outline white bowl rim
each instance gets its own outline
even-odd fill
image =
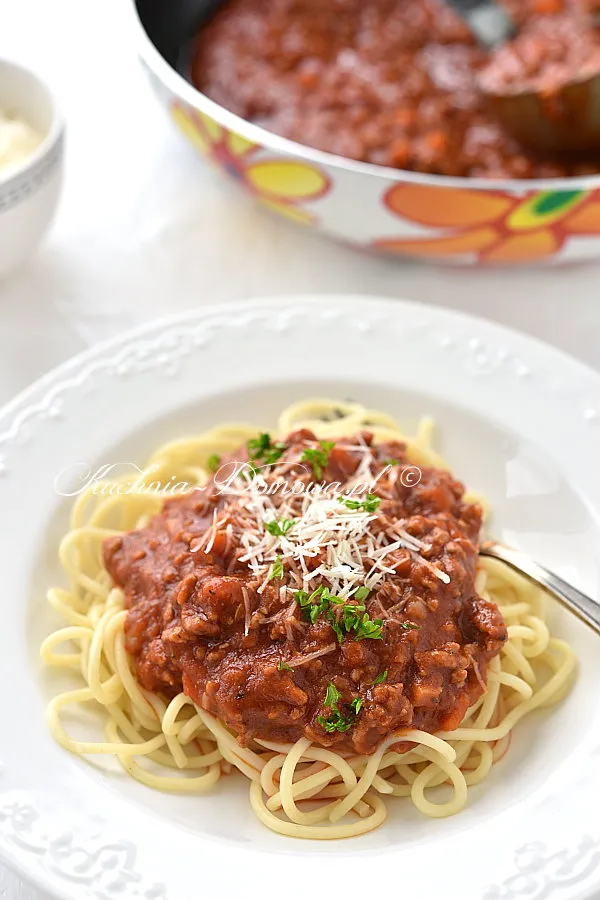
[[[136,0],[131,0],[140,40],[140,54],[151,70],[155,72],[173,93],[206,114],[220,125],[257,144],[317,163],[360,174],[378,177],[396,182],[485,191],[498,191],[509,192],[515,195],[525,195],[533,191],[555,191],[592,190],[600,188],[600,174],[551,178],[519,179],[497,179],[478,177],[437,175],[392,168],[353,160],[324,151],[317,150],[280,136],[248,121],[228,110],[206,96],[180,75],[165,59],[149,37],[137,8]]]
[[[48,155],[60,140],[65,130],[65,121],[57,105],[55,96],[44,79],[34,69],[0,56],[0,65],[10,68],[25,74],[34,79],[45,94],[50,104],[52,120],[49,130],[37,148],[20,163],[7,169],[4,175],[0,169],[0,192],[12,182],[17,180],[26,172],[33,169],[44,157]]]

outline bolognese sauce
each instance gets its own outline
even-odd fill
[[[144,528],[108,539],[104,546],[105,563],[115,585],[123,590],[128,611],[125,627],[127,649],[142,687],[171,696],[183,690],[196,704],[220,718],[246,746],[255,738],[286,743],[304,736],[325,747],[370,754],[387,736],[414,728],[430,732],[455,728],[485,688],[487,665],[508,637],[499,608],[476,594],[475,577],[482,512],[478,504],[465,502],[463,486],[444,470],[423,466],[417,478],[402,478],[408,463],[405,444],[394,442],[376,444],[368,431],[330,443],[319,442],[311,431],[301,430],[276,443],[266,434],[221,464],[219,471],[205,488],[169,500]]]
[[[201,30],[196,40],[191,73],[194,84],[213,100],[246,119],[299,143],[345,157],[400,169],[443,175],[525,178],[582,175],[600,172],[599,158],[537,158],[507,135],[489,112],[478,82],[479,75],[490,89],[542,89],[600,72],[600,32],[596,27],[598,0],[502,0],[521,32],[515,42],[490,55],[482,51],[459,16],[441,0],[226,0]]]

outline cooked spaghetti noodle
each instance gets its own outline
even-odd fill
[[[49,590],[48,601],[68,624],[45,639],[40,654],[47,665],[79,672],[85,685],[54,697],[47,712],[52,733],[61,746],[78,755],[106,754],[116,757],[127,774],[151,788],[168,792],[197,793],[208,791],[224,775],[236,768],[250,780],[250,803],[260,821],[277,833],[302,838],[333,839],[363,834],[374,829],[387,818],[386,796],[406,797],[426,816],[441,817],[455,814],[465,806],[469,787],[484,781],[494,763],[505,753],[515,724],[533,710],[556,703],[568,691],[576,657],[565,642],[550,635],[544,616],[544,596],[533,585],[496,561],[480,558],[476,583],[477,594],[496,603],[507,626],[508,639],[480,677],[484,691],[455,730],[431,734],[420,729],[390,735],[369,755],[324,748],[304,737],[289,745],[256,739],[243,748],[228,727],[182,692],[171,699],[141,687],[126,648],[125,622],[128,614],[123,591],[114,587],[103,560],[102,547],[107,538],[144,525],[163,507],[165,485],[205,485],[211,476],[206,465],[211,455],[229,453],[257,434],[254,427],[228,424],[196,437],[170,443],[155,451],[134,491],[128,490],[132,479],[93,485],[76,500],[70,528],[60,547],[60,561],[68,577],[69,587]],[[432,422],[423,420],[414,439],[407,439],[390,416],[351,403],[317,400],[297,404],[283,411],[277,429],[282,437],[297,428],[309,428],[321,439],[332,439],[368,429],[377,441],[396,440],[407,444],[407,458],[415,465],[446,466],[431,448]],[[92,703],[103,712],[106,740],[100,743],[75,740],[61,723],[63,709]]]

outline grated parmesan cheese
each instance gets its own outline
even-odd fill
[[[281,603],[286,604],[288,595],[300,590],[311,592],[316,581],[326,581],[332,594],[348,601],[362,586],[372,591],[378,588],[385,577],[397,574],[393,554],[400,549],[408,550],[412,559],[427,567],[441,582],[450,583],[449,575],[421,555],[431,547],[405,530],[401,521],[382,529],[378,514],[360,509],[350,509],[343,503],[344,497],[356,499],[373,487],[372,454],[367,443],[337,445],[363,454],[354,475],[345,483],[343,496],[318,485],[310,484],[310,491],[279,493],[274,501],[273,483],[281,485],[281,478],[300,463],[299,453],[295,453],[293,459],[283,459],[271,469],[268,482],[260,470],[250,481],[241,474],[229,481],[226,490],[227,502],[218,515],[216,511],[210,529],[195,549],[210,553],[220,527],[224,527],[228,546],[236,542],[239,548],[236,561],[245,563],[259,583],[257,593],[262,595],[271,581],[273,564],[279,556],[285,561],[286,583],[278,587]],[[278,613],[263,622],[281,621],[290,637],[295,603],[291,603],[285,616]],[[265,528],[266,523],[294,520],[294,526],[284,534],[272,534]],[[246,635],[250,626],[251,612],[248,599],[244,594]]]

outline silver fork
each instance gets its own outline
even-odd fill
[[[585,594],[574,587],[555,574],[536,562],[524,553],[493,541],[487,541],[480,547],[480,555],[496,559],[506,564],[538,585],[553,594],[563,605],[600,635],[600,605]]]

